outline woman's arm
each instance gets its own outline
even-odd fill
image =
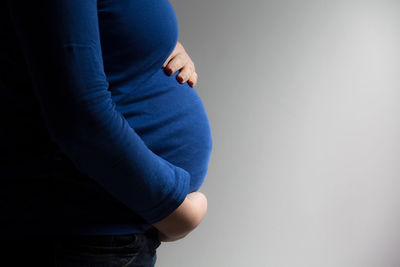
[[[164,219],[152,225],[159,230],[158,235],[159,240],[165,242],[175,241],[179,239],[183,238],[197,227],[201,222],[205,216],[207,211],[207,199],[203,193],[199,192],[193,192],[188,194],[183,203],[171,214]]]
[[[96,0],[42,0],[38,1],[6,0],[14,29],[27,65],[27,69],[30,75],[34,92],[39,104],[45,124],[51,137],[65,154],[73,161],[77,168],[101,185],[112,195],[134,211],[150,224],[157,222],[167,217],[183,203],[189,190],[190,174],[183,169],[173,165],[152,152],[116,108],[108,88],[108,83],[104,70],[99,33]]]

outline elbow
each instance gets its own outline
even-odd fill
[[[204,218],[206,214],[207,210],[207,200],[204,194],[200,192],[194,192],[189,194],[188,194],[183,203],[172,213],[168,216],[162,220],[153,224],[153,226],[159,230],[166,238],[175,240],[180,239],[186,236],[195,229],[197,228]]]

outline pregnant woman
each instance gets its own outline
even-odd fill
[[[0,54],[1,126],[0,183],[0,235],[2,260],[12,260],[12,266],[77,266],[155,266],[156,250],[161,243],[181,239],[199,225],[206,213],[207,199],[198,190],[204,181],[212,148],[212,140],[208,118],[201,100],[191,85],[177,81],[178,71],[169,76],[164,69],[178,45],[178,22],[169,0],[44,0],[38,1],[0,0],[0,27],[1,31]]]

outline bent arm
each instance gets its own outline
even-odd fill
[[[185,199],[183,203],[171,214],[164,219],[152,225],[159,230],[158,236],[159,240],[164,242],[175,241],[179,239],[183,238],[196,228],[201,222],[205,216],[207,211],[207,200],[206,196],[202,193],[197,191],[188,194]]]
[[[183,203],[188,192],[190,175],[187,171],[172,164],[155,154],[149,149],[120,112],[115,109],[115,104],[112,100],[104,70],[99,34],[96,0],[46,0],[36,1],[8,0],[7,2],[14,29],[24,55],[35,95],[39,103],[44,121],[51,137],[72,161],[80,171],[86,174],[150,224],[160,221],[169,215]]]

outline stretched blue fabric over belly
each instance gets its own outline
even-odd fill
[[[117,109],[121,112],[128,121],[131,126],[141,137],[146,144],[152,151],[173,164],[178,166],[188,171],[191,175],[190,192],[197,191],[203,183],[207,172],[212,146],[212,136],[208,117],[201,99],[194,88],[190,87],[187,83],[181,84],[176,80],[177,72],[170,76],[168,76],[161,67],[151,78],[129,93],[118,95],[115,100]]]

